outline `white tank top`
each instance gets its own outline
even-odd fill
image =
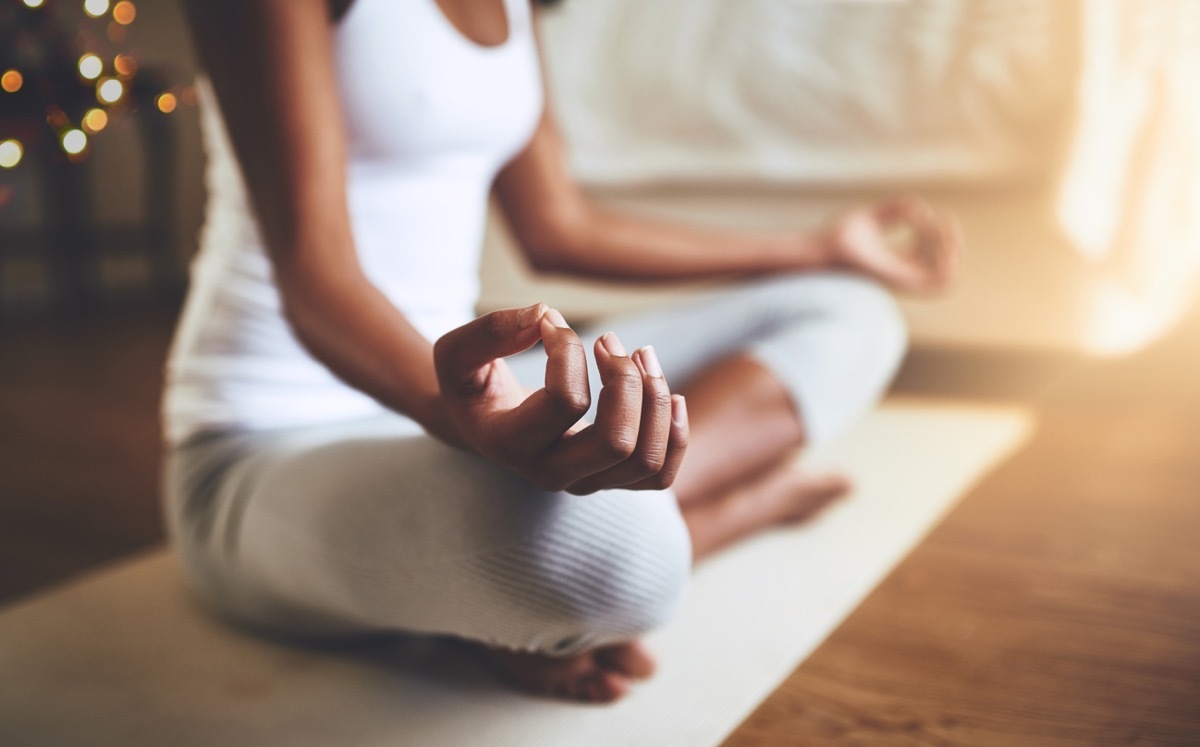
[[[434,0],[357,0],[335,31],[334,58],[348,146],[348,201],[357,253],[368,278],[431,340],[472,318],[479,287],[479,262],[489,190],[498,169],[527,143],[542,109],[542,90],[528,0],[505,0],[510,32],[504,43],[485,47],[465,38],[443,14]],[[300,346],[282,314],[279,294],[240,172],[212,93],[201,85],[202,123],[207,153],[208,208],[199,252],[191,267],[191,287],[168,361],[163,412],[167,440],[175,445],[199,431],[287,427],[370,415],[383,409],[376,401],[342,383]]]

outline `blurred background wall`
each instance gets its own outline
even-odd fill
[[[547,72],[576,173],[602,199],[635,209],[745,227],[816,224],[839,208],[898,191],[917,191],[961,218],[969,242],[963,277],[951,295],[936,302],[909,300],[904,304],[918,342],[961,346],[1030,347],[1112,354],[1136,350],[1169,329],[1192,300],[1200,258],[1200,4],[1192,0],[1061,0],[911,0],[904,2],[661,0],[591,0],[566,3],[543,19]],[[609,292],[573,284],[534,286],[518,265],[498,253],[488,274],[490,306],[512,304],[535,289],[561,305],[597,314],[615,301]]]

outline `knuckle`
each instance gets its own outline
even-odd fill
[[[570,359],[586,360],[586,349],[579,337],[572,330],[557,330],[562,334],[562,338],[557,344],[561,346],[563,354]]]
[[[660,473],[665,463],[665,455],[657,450],[652,451],[644,451],[639,454],[636,463],[636,467],[641,474],[645,477],[650,477]]]
[[[480,318],[481,331],[489,337],[498,338],[503,336],[507,330],[503,314],[496,312],[492,312]]]
[[[637,449],[637,434],[634,428],[628,427],[618,427],[606,431],[600,442],[605,455],[616,461],[623,461],[631,457]]]
[[[670,414],[672,403],[672,398],[670,392],[664,387],[654,391],[649,395],[648,402],[652,409],[656,411],[665,411]]]
[[[612,373],[609,381],[609,385],[623,390],[639,390],[642,385],[642,377],[631,361],[620,365],[617,370]]]
[[[583,387],[556,387],[548,392],[550,406],[554,412],[565,417],[578,418],[587,413],[591,403],[590,391]]]

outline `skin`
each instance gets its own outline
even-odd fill
[[[583,494],[613,487],[644,489],[674,487],[699,561],[719,548],[771,526],[806,519],[850,487],[843,477],[795,472],[789,460],[806,442],[800,414],[777,379],[754,361],[738,355],[717,362],[680,392],[672,393],[650,347],[628,353],[612,333],[592,345],[602,381],[595,423],[580,421],[590,404],[584,344],[556,311],[541,304],[487,314],[430,343],[366,277],[356,255],[346,197],[346,140],[337,105],[330,35],[349,0],[190,0],[186,6],[197,49],[218,96],[275,271],[287,320],[308,351],[348,384],[421,423],[432,436],[485,457],[542,488]],[[544,273],[635,282],[745,276],[833,269],[859,272],[903,291],[936,292],[952,277],[961,241],[955,224],[912,197],[853,209],[818,230],[751,234],[704,230],[613,213],[593,206],[566,170],[563,147],[552,115],[546,110],[529,145],[496,177],[494,192],[531,268]],[[593,702],[613,701],[654,670],[653,658],[638,641],[630,641],[566,658],[484,649],[484,658],[519,687],[556,697]],[[437,0],[445,15],[465,36],[481,44],[501,44],[509,33],[500,0]],[[547,356],[545,386],[532,392],[519,386],[502,358],[542,342]],[[894,247],[889,233],[898,226],[907,233],[907,249]]]

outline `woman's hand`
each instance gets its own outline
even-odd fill
[[[584,345],[558,312],[539,304],[528,308],[492,312],[446,334],[435,343],[434,358],[442,399],[457,432],[457,441],[544,489],[584,494],[607,488],[659,489],[671,486],[686,449],[688,426],[684,397],[671,394],[652,348],[642,348],[628,356],[613,333],[598,338],[594,348],[602,385],[594,424],[581,420],[591,405]],[[531,393],[520,386],[502,358],[527,349],[541,339],[548,359],[544,387]]]
[[[955,273],[963,243],[960,229],[954,218],[940,217],[924,202],[916,198],[906,197],[865,206],[848,211],[832,221],[820,235],[819,240],[830,266],[856,270],[899,290],[913,292],[933,292],[944,289]]]

